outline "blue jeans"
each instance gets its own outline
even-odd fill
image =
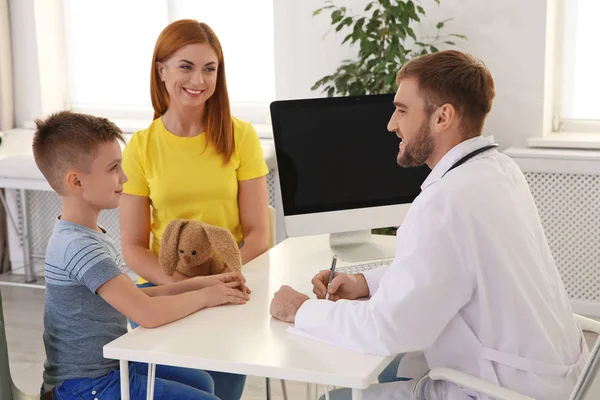
[[[214,383],[214,393],[220,400],[238,400],[241,398],[244,388],[246,380],[246,376],[244,375],[235,374],[213,371],[205,371],[210,375]],[[155,286],[152,282],[147,282],[142,284],[137,284],[138,288],[150,287]],[[140,326],[130,319],[130,323],[133,328]],[[158,372],[158,365],[157,370]]]
[[[204,400],[219,400],[213,393],[214,386],[210,375],[203,371],[165,366],[157,366],[154,393],[154,399],[181,399]],[[113,370],[106,375],[96,378],[80,378],[66,380],[54,389],[53,393],[56,400],[111,399],[120,399],[120,370]],[[140,363],[130,363],[129,372],[130,396],[131,400],[141,400],[146,399],[147,389],[147,365]]]

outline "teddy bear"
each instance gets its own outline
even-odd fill
[[[241,255],[238,245],[229,230],[201,222],[181,219],[177,219],[170,222],[163,233],[159,255],[159,264],[167,275],[171,276],[177,271],[188,277],[212,275],[222,273],[227,268],[231,271],[240,271],[242,266]]]

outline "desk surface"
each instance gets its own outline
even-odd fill
[[[272,297],[282,284],[287,284],[313,297],[311,279],[318,270],[328,269],[332,255],[326,234],[312,237],[289,238],[243,268],[248,285],[253,291],[251,299],[245,306],[226,306],[202,310],[188,317],[165,326],[153,329],[139,328],[104,346],[104,356],[108,358],[196,368],[267,377],[363,389],[376,381],[377,376],[389,362],[391,358],[354,352],[288,333],[289,324],[272,319],[268,312]],[[375,240],[393,245],[395,238],[374,236]]]

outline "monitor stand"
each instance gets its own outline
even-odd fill
[[[373,260],[389,258],[393,258],[396,250],[394,245],[396,241],[387,241],[387,245],[384,240],[375,240],[369,229],[362,231],[357,231],[337,233],[330,234],[329,241],[332,251],[342,260],[349,263],[356,263]]]

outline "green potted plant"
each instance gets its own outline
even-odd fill
[[[439,47],[454,46],[456,39],[467,39],[464,35],[452,33],[444,34],[445,25],[451,18],[436,23],[436,34],[418,39],[413,29],[427,15],[419,0],[371,0],[364,9],[363,14],[355,14],[348,7],[336,5],[333,0],[326,0],[324,6],[314,11],[312,16],[316,16],[325,11],[330,11],[331,24],[337,34],[342,31],[346,34],[341,44],[359,45],[358,60],[344,60],[334,73],[325,76],[316,82],[311,89],[316,90],[320,89],[329,96],[345,96],[390,93],[395,92],[395,78],[399,67],[416,56],[438,51]],[[438,4],[441,0],[431,0]]]
[[[413,28],[427,15],[419,0],[373,0],[366,5],[362,14],[354,14],[351,9],[336,4],[331,0],[326,0],[324,6],[314,11],[312,16],[316,16],[326,11],[330,13],[331,26],[336,32],[345,34],[341,44],[357,45],[359,49],[357,60],[344,60],[336,71],[319,79],[310,90],[320,90],[330,96],[350,96],[392,93],[396,90],[395,77],[400,67],[414,57],[439,51],[439,48],[455,45],[455,39],[467,39],[464,35],[453,33],[444,33],[445,26],[452,18],[443,20],[436,24],[435,35],[418,38]],[[374,229],[377,234],[395,234],[397,227]],[[431,0],[439,5],[440,0]]]

